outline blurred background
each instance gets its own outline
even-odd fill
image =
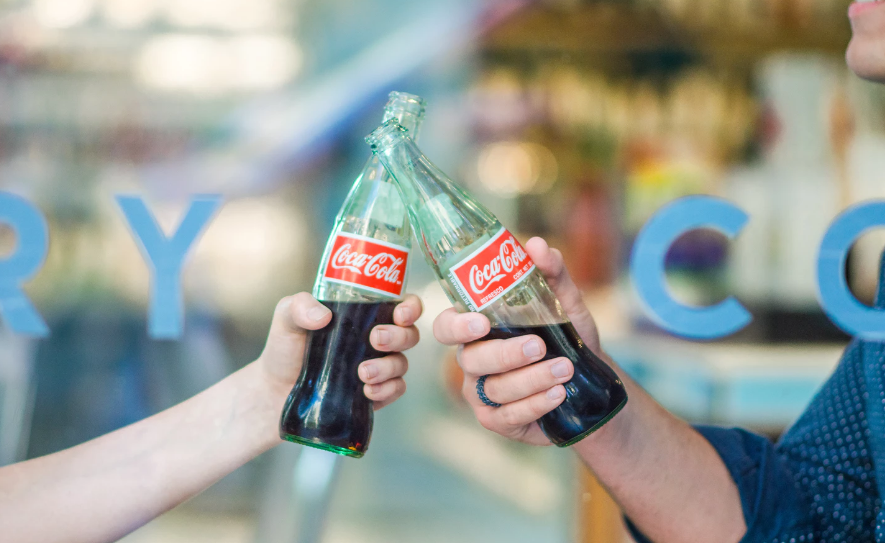
[[[847,205],[885,195],[885,92],[850,75],[842,59],[850,35],[845,0],[5,0],[0,3],[0,187],[32,200],[48,217],[51,239],[48,261],[26,289],[49,324],[51,337],[34,342],[4,333],[0,369],[0,464],[51,453],[148,416],[193,395],[258,356],[277,299],[312,287],[319,258],[338,208],[369,153],[362,138],[379,123],[389,90],[421,94],[430,103],[420,145],[439,166],[470,189],[523,240],[540,234],[564,252],[614,358],[668,408],[692,421],[744,426],[775,438],[793,421],[834,366],[848,338],[827,321],[816,301],[815,258],[825,228]],[[416,259],[408,282],[428,308],[420,326],[425,340],[410,354],[409,394],[379,414],[369,455],[350,461],[285,444],[239,470],[202,495],[125,538],[126,543],[195,542],[552,542],[619,543],[627,541],[616,507],[568,451],[517,446],[482,430],[459,398],[459,377],[452,352],[434,342],[430,328],[433,317],[449,304],[427,267]],[[660,331],[643,314],[625,272],[632,240],[649,217],[668,201],[693,193],[728,198],[752,216],[736,242],[703,230],[682,237],[669,253],[669,287],[686,303],[710,305],[733,293],[754,313],[753,325],[733,337],[705,344],[680,340]],[[112,197],[119,192],[143,196],[166,229],[174,228],[194,193],[221,193],[225,200],[185,267],[186,329],[180,341],[155,341],[145,334],[150,273]],[[874,233],[859,240],[848,263],[851,286],[860,300],[871,301],[885,236]],[[0,228],[0,251],[13,251],[15,235]]]

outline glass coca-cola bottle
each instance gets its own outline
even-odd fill
[[[286,402],[280,422],[280,436],[286,440],[353,457],[362,457],[368,447],[373,424],[373,404],[364,394],[357,368],[363,361],[385,355],[371,347],[369,335],[376,324],[393,324],[393,311],[405,291],[411,232],[407,211],[387,172],[373,155],[355,182],[339,213],[322,258],[313,292],[314,296],[333,312],[332,322],[325,328],[309,333],[301,374]],[[393,92],[385,109],[384,120],[391,119],[404,126],[414,138],[424,117],[424,101],[415,95]]]
[[[493,214],[451,180],[424,156],[403,127],[391,119],[366,138],[373,151],[390,173],[401,192],[420,246],[427,260],[456,309],[461,312],[477,311],[490,319],[492,328],[486,339],[502,339],[529,334],[538,335],[547,345],[545,360],[558,357],[567,357],[574,363],[574,376],[565,386],[566,398],[561,405],[537,421],[546,436],[556,445],[564,447],[574,444],[599,428],[620,411],[627,401],[625,389],[617,374],[584,344],[542,275],[514,236],[503,227]]]

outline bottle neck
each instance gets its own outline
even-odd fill
[[[440,195],[444,195],[454,202],[458,202],[459,206],[488,217],[493,215],[450,179],[422,153],[407,131],[391,122],[384,125],[367,138],[374,152],[403,193],[407,205],[423,205],[432,200],[438,200]]]
[[[374,156],[380,161],[399,189],[407,206],[412,209],[431,199],[440,192],[435,179],[428,167],[429,162],[423,155],[404,129],[382,136],[377,147],[373,145]]]
[[[423,108],[419,111],[414,111],[410,104],[404,104],[392,103],[385,108],[383,122],[394,121],[408,131],[406,141],[417,141],[424,118],[423,113]],[[377,156],[373,153],[369,158],[364,167],[360,179],[362,181],[372,182],[376,180],[387,181],[391,181],[390,176],[388,172],[379,160]]]
[[[384,123],[391,121],[395,122],[407,130],[405,140],[415,143],[420,135],[420,129],[424,120],[423,109],[419,112],[415,112],[405,104],[399,105],[394,104],[386,106],[383,119]],[[392,180],[389,173],[379,160],[378,156],[373,153],[369,158],[365,165],[361,176],[361,180],[371,182],[377,180],[388,182]]]
[[[451,248],[473,242],[498,224],[494,215],[465,192],[452,181],[423,154],[405,130],[389,122],[367,138],[375,154],[387,170],[402,195],[414,228],[419,231],[424,243],[436,247],[435,251],[441,262],[446,259],[446,254]]]
[[[383,119],[384,123],[394,119],[398,124],[407,130],[410,139],[417,141],[420,133],[420,129],[424,119],[423,113],[417,113],[407,108],[392,106],[385,109],[385,113]]]

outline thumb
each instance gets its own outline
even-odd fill
[[[260,358],[264,361],[265,368],[271,376],[291,386],[299,375],[305,347],[307,331],[320,329],[329,324],[332,318],[332,311],[317,301],[309,293],[304,292],[284,298],[277,304],[266,343]]]
[[[564,264],[562,254],[559,250],[549,247],[546,241],[538,236],[529,240],[525,246],[527,252],[543,275],[559,301],[563,309],[580,334],[593,350],[599,350],[599,341],[595,322],[589,310],[584,302],[582,293],[575,284]]]
[[[302,333],[307,330],[317,330],[327,325],[331,319],[332,313],[327,307],[316,300],[313,296],[306,292],[302,292],[282,299],[276,306],[271,327],[271,334]]]

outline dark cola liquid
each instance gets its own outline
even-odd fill
[[[538,335],[546,345],[546,355],[543,360],[564,357],[570,359],[574,366],[574,376],[565,386],[566,398],[559,407],[539,419],[538,423],[551,442],[561,447],[570,446],[598,429],[619,411],[627,401],[627,395],[622,383],[614,371],[585,345],[571,323],[528,327],[494,327],[485,339],[505,339],[527,335]]]
[[[363,361],[386,356],[370,346],[369,337],[376,324],[393,324],[393,312],[398,302],[365,303],[333,302],[321,302],[333,312],[332,322],[323,329],[311,332],[308,337],[303,367],[299,379],[288,398],[283,411],[280,426],[281,437],[286,440],[354,457],[362,457],[368,447],[373,423],[373,403],[363,393],[363,383],[358,376],[358,367]]]

